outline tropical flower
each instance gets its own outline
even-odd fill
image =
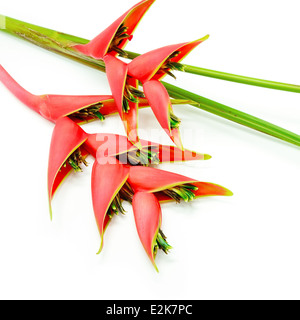
[[[167,75],[171,75],[172,77],[176,78],[172,72],[178,70],[184,71],[184,67],[180,62],[194,49],[209,37],[207,36],[203,38],[192,42],[173,45],[168,46],[154,50],[137,57],[128,65],[127,72],[128,77],[138,80],[143,84],[144,94],[157,119],[162,127],[178,147],[182,147],[182,144],[179,131],[180,119],[174,115],[172,104],[168,93],[166,89],[160,81]]]
[[[157,164],[167,162],[198,160],[206,160],[212,158],[208,155],[202,154],[186,150],[182,150],[175,147],[162,145],[148,141],[141,140],[141,149],[139,149],[128,141],[127,137],[111,134],[88,134],[79,126],[75,122],[68,118],[61,118],[57,120],[53,133],[50,150],[48,172],[48,193],[50,204],[50,211],[52,217],[51,202],[55,193],[61,184],[72,171],[78,172],[82,171],[82,165],[87,165],[86,159],[88,155],[92,155],[95,159],[97,158],[99,163],[106,163],[108,159],[113,160],[109,164],[118,162],[134,166],[141,165]]]
[[[157,270],[155,259],[158,250],[160,249],[167,253],[171,248],[167,241],[167,239],[161,229],[162,217],[160,202],[173,201],[179,202],[182,200],[188,202],[198,197],[211,196],[231,196],[232,192],[216,184],[202,182],[173,173],[149,167],[137,167],[125,165],[117,161],[112,164],[108,161],[101,163],[95,161],[92,174],[92,192],[94,212],[101,238],[100,254],[103,247],[103,239],[105,231],[114,214],[125,213],[122,204],[122,199],[132,202],[134,215],[137,229],[140,239],[151,261]]]
[[[127,54],[123,50],[128,42],[132,40],[133,34],[137,26],[143,17],[155,0],[143,0],[134,6],[119,18],[100,34],[92,40],[87,44],[83,45],[75,45],[74,48],[85,55],[90,56],[96,59],[103,59],[107,55],[115,56],[127,57]]]
[[[101,246],[99,252],[102,250],[104,233],[113,216],[119,213],[125,214],[122,204],[123,199],[133,203],[137,229],[148,254],[149,254],[149,245],[146,241],[153,232],[147,228],[142,232],[145,222],[142,218],[139,198],[153,198],[156,203],[159,201],[163,202],[175,199],[178,203],[182,198],[186,201],[198,196],[209,195],[228,195],[226,189],[212,184],[199,183],[187,178],[150,168],[149,171],[140,171],[131,170],[136,166],[148,164],[156,164],[164,162],[188,160],[198,160],[209,159],[209,156],[195,153],[190,151],[161,145],[147,141],[141,140],[142,150],[130,143],[126,137],[109,134],[88,134],[79,126],[69,118],[59,118],[54,130],[50,148],[48,178],[48,187],[51,217],[52,215],[51,202],[56,191],[67,176],[74,170],[78,172],[82,170],[80,165],[87,165],[86,157],[90,154],[96,158],[92,173],[92,195],[95,216],[101,238]],[[161,217],[159,223],[154,219],[154,225],[149,211],[148,215],[151,222],[148,227],[159,226],[159,230],[155,235],[156,243],[153,247],[153,252],[150,256],[153,263],[155,254],[159,248],[167,253],[170,248],[163,233],[160,229]],[[151,200],[145,200],[146,212],[153,207],[146,204]],[[143,178],[154,181],[143,182]],[[157,210],[152,212],[156,216]],[[195,182],[193,186],[188,183]]]

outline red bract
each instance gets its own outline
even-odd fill
[[[76,171],[81,171],[80,164],[86,164],[85,159],[89,154],[98,159],[98,162],[107,165],[107,159],[114,159],[115,164],[118,158],[124,164],[136,165],[140,164],[144,165],[178,161],[203,160],[210,159],[210,155],[201,154],[187,150],[183,151],[174,147],[162,145],[148,141],[142,140],[140,149],[130,143],[126,137],[112,134],[88,134],[74,122],[68,118],[60,118],[57,122],[53,132],[49,157],[48,186],[49,197],[50,203],[56,191],[67,176],[71,173],[72,169]]]
[[[160,163],[189,161],[194,160],[207,160],[211,159],[211,155],[197,153],[186,149],[182,150],[173,146],[164,145],[144,140],[140,140],[141,145],[141,149],[139,149],[130,142],[127,137],[114,134],[99,133],[97,134],[90,134],[87,141],[85,142],[84,147],[91,155],[99,161],[103,158],[115,156],[119,156],[120,161],[124,163],[130,163],[130,157],[128,160],[127,155],[131,153],[138,152],[146,154],[149,150],[153,154],[157,154]],[[154,164],[149,157],[148,162],[141,159],[141,164]]]
[[[48,120],[54,122],[56,122],[59,118],[67,116],[71,117],[76,123],[83,123],[98,119],[103,120],[105,115],[113,114],[117,112],[117,109],[113,97],[108,95],[92,96],[84,96],[52,95],[34,95],[27,91],[16,82],[1,65],[0,67],[0,80],[16,97],[30,108]]]
[[[154,194],[142,192],[138,192],[134,194],[132,203],[136,226],[139,237],[150,259],[157,271],[158,271],[157,267],[155,263],[155,256],[154,249],[156,244],[156,240],[162,223],[162,214],[160,205],[157,199]]]
[[[81,171],[81,164],[86,164],[85,159],[89,153],[96,158],[92,173],[92,193],[95,216],[101,238],[100,252],[103,246],[103,238],[105,230],[114,214],[125,212],[122,206],[122,200],[132,201],[135,192],[149,193],[160,192],[156,198],[151,195],[137,195],[135,199],[140,197],[152,198],[154,203],[158,203],[159,196],[164,202],[163,195],[168,196],[168,200],[173,200],[168,194],[164,194],[163,189],[169,187],[173,183],[179,185],[192,181],[177,175],[153,169],[139,171],[131,170],[135,165],[187,160],[197,160],[210,159],[208,155],[199,154],[187,150],[183,151],[175,147],[164,146],[141,139],[141,150],[131,144],[126,137],[110,134],[87,134],[74,122],[68,118],[61,118],[57,121],[52,138],[49,158],[48,187],[50,206],[54,194],[60,185],[72,170]],[[144,243],[152,233],[152,229],[145,234],[141,231],[145,223],[141,216],[141,211],[137,200],[135,200],[134,208],[139,233],[150,258],[154,261],[154,250],[150,255],[149,243]],[[165,241],[160,230],[158,236],[160,240],[159,246]],[[151,181],[140,181],[139,177]],[[151,215],[149,210],[148,215],[150,220]],[[153,185],[160,186],[153,189]],[[211,194],[218,194],[212,190]],[[141,237],[147,235],[146,239]]]
[[[156,269],[155,261],[155,257],[158,249],[162,249],[166,254],[171,247],[167,243],[166,238],[160,228],[162,220],[161,213],[160,203],[175,200],[177,203],[183,200],[187,202],[199,197],[210,196],[231,196],[232,192],[218,185],[210,183],[200,182],[190,178],[169,172],[151,168],[131,167],[129,175],[128,182],[135,193],[133,200],[133,207],[137,230],[141,241],[149,257]]]
[[[105,30],[95,38],[85,45],[78,45],[74,46],[75,49],[84,54],[92,57],[96,59],[103,59],[105,55],[109,54],[113,56],[121,55],[122,56],[127,56],[123,50],[126,45],[132,38],[134,32],[137,26],[144,15],[150,7],[154,2],[156,0],[143,0],[137,4],[125,13],[112,24]]]
[[[122,120],[129,140],[134,144],[140,147],[138,134],[137,130],[138,124],[137,116],[138,118],[138,104],[139,100],[132,95],[131,96],[131,100],[124,98],[124,92],[129,88],[138,89],[138,81],[132,78],[127,78],[127,73],[128,65],[124,62],[110,55],[103,57],[106,64],[106,70],[107,76],[116,105],[120,116]]]
[[[118,162],[112,165],[108,162],[105,164],[99,165],[97,161],[96,161],[93,167],[92,176],[92,194],[94,211],[96,220],[100,234],[101,238],[101,244],[99,252],[100,253],[103,247],[103,240],[104,232],[114,212],[114,208],[111,206],[114,200],[125,183],[128,178],[129,174],[129,167],[123,165]],[[115,207],[117,210],[120,205],[120,199],[116,201]],[[114,158],[113,160],[115,163],[116,161]]]
[[[175,200],[177,203],[183,200],[187,202],[192,200],[197,197],[212,196],[231,196],[232,192],[218,185],[202,182],[180,175],[165,171],[147,167],[136,167],[123,165],[119,162],[109,163],[109,161],[102,163],[96,161],[93,168],[92,187],[92,191],[95,214],[102,240],[101,245],[101,250],[103,246],[103,234],[108,223],[114,214],[119,212],[124,213],[121,202],[124,199],[132,202],[137,230],[141,241],[149,257],[156,269],[155,258],[158,249],[162,249],[166,253],[171,248],[160,228],[162,221],[160,202],[170,201]]]
[[[118,19],[114,23],[86,45],[78,45],[74,46],[75,49],[88,56],[98,59],[103,59],[105,63],[107,75],[119,114],[124,124],[127,136],[132,143],[140,147],[139,139],[137,129],[138,106],[139,99],[130,92],[130,88],[138,89],[138,81],[135,79],[127,78],[127,64],[116,58],[119,55],[123,57],[127,56],[123,50],[129,40],[131,40],[134,31],[142,18],[155,0],[144,0],[139,3],[129,10]],[[124,91],[128,93],[129,99],[124,99]]]
[[[184,71],[184,66],[180,64],[184,57],[192,51],[192,50],[209,37],[207,36],[203,38],[192,42],[172,45],[157,49],[142,55],[134,59],[128,66],[127,72],[128,76],[138,80],[142,82],[145,96],[157,119],[163,128],[178,147],[182,147],[179,131],[180,120],[174,115],[171,101],[167,91],[160,81],[167,75],[174,76],[171,71],[176,70]]]
[[[88,135],[77,125],[72,121],[66,118],[62,118],[57,121],[57,124],[54,130],[51,143],[49,160],[48,171],[48,187],[51,217],[52,215],[51,204],[51,200],[55,192],[59,186],[66,177],[72,170],[72,165],[75,170],[76,163],[72,163],[72,158],[68,163],[67,159],[71,157],[78,148],[88,139]],[[81,154],[77,162],[84,161],[84,159]]]

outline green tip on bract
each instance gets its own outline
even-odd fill
[[[101,242],[99,252],[98,250],[97,255],[100,255],[103,249],[103,237],[105,236],[101,235]]]
[[[226,188],[226,193],[223,195],[228,196],[232,196],[235,194],[233,192],[227,189]]]
[[[208,38],[209,40],[210,35],[209,34],[205,36],[206,37],[201,38],[198,40],[196,41],[202,41],[202,42],[207,40]]]
[[[154,260],[150,259],[153,261],[151,261],[153,266],[158,274],[159,272],[159,270]]]
[[[211,155],[205,154],[204,153],[204,158],[202,159],[207,160],[209,160],[213,157]]]
[[[50,220],[52,223],[53,219],[53,215],[51,203],[51,199],[49,199],[49,208]]]
[[[100,255],[103,249],[103,241],[100,246],[100,248],[98,252],[97,251],[97,255]]]

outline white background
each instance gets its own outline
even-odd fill
[[[182,118],[183,140],[185,147],[213,155],[210,161],[160,166],[166,169],[204,181],[216,182],[229,188],[236,194],[230,198],[209,198],[182,205],[171,204],[163,206],[163,229],[174,248],[169,256],[159,254],[157,261],[160,273],[156,273],[146,255],[136,233],[131,207],[126,204],[127,216],[114,219],[105,236],[105,245],[101,256],[96,256],[100,241],[92,209],[90,190],[90,176],[91,166],[81,174],[71,176],[58,192],[53,203],[54,219],[51,223],[49,218],[46,187],[48,154],[53,125],[27,109],[0,84],[1,118],[0,134],[1,138],[0,265],[0,298],[59,299],[300,299],[300,212],[299,208],[300,156],[299,148],[232,123],[191,107],[176,107],[176,114]],[[197,39],[209,33],[212,37],[197,49],[184,61],[189,64],[222,71],[290,83],[300,84],[299,1],[255,0],[248,1],[224,0],[157,0],[140,25],[127,49],[142,53],[160,46]],[[109,88],[104,74],[31,45],[0,32],[0,63],[24,86],[33,93],[84,94],[110,94]],[[88,38],[92,38],[134,4],[134,0],[91,0],[87,2],[74,0],[28,1],[11,0],[1,2],[0,13],[25,21]],[[194,92],[265,119],[300,134],[300,95],[232,83],[180,73],[176,84]],[[102,125],[97,122],[84,127],[89,132],[112,132],[124,134],[122,124],[117,116],[109,119]],[[160,129],[150,109],[140,112],[141,137],[154,139],[152,129]],[[169,138],[162,133],[155,141],[170,144]]]

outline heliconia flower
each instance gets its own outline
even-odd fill
[[[102,163],[95,161],[92,176],[92,192],[95,215],[100,233],[101,237],[101,243],[100,252],[103,247],[103,238],[105,229],[112,218],[114,214],[125,213],[122,204],[122,199],[127,201],[132,202],[134,215],[138,234],[143,245],[149,257],[156,269],[155,259],[158,249],[163,250],[166,254],[171,248],[166,237],[161,229],[162,218],[160,202],[173,201],[179,202],[182,200],[188,202],[198,197],[211,196],[231,196],[232,192],[216,184],[202,182],[183,176],[173,173],[148,167],[141,167],[129,166],[122,164],[118,161],[112,164],[108,162]]]
[[[137,26],[143,17],[155,0],[143,0],[131,8],[100,34],[92,40],[87,44],[83,45],[78,45],[74,46],[74,48],[85,55],[91,56],[96,59],[102,59],[108,54],[115,56],[119,55],[123,57],[127,57],[126,53],[123,50],[128,42],[128,41],[132,40],[133,34]]]
[[[157,164],[167,162],[201,160],[206,160],[211,158],[209,155],[201,154],[187,150],[183,151],[175,147],[162,145],[148,141],[141,140],[142,149],[139,149],[128,141],[127,137],[111,134],[87,134],[85,131],[69,118],[61,118],[57,120],[53,133],[49,157],[48,182],[48,193],[51,209],[51,202],[54,195],[58,188],[68,175],[74,170],[77,172],[81,172],[81,164],[87,165],[86,161],[86,157],[90,154],[100,162],[106,164],[108,159],[114,157],[115,163],[120,162],[124,164],[135,165],[142,165]]]
[[[137,230],[141,241],[151,261],[157,270],[155,259],[158,249],[162,249],[166,254],[171,248],[164,234],[161,230],[161,226],[162,220],[160,203],[171,201],[181,202],[182,200],[188,202],[200,197],[211,196],[233,196],[232,192],[225,188],[215,184],[205,182],[201,182],[181,175],[153,168],[135,167],[130,167],[129,177],[127,181],[134,193],[133,200],[133,207]]]
[[[0,81],[21,101],[30,108],[45,118],[50,121],[55,122],[62,117],[68,116],[77,123],[85,123],[97,119],[104,120],[105,115],[113,114],[117,112],[117,109],[113,97],[108,95],[92,96],[79,96],[57,95],[34,95],[27,91],[16,82],[0,64]]]
[[[180,62],[194,49],[209,37],[207,36],[203,38],[192,42],[173,45],[168,46],[154,50],[139,56],[129,63],[127,70],[127,76],[138,80],[143,84],[144,94],[157,119],[163,128],[178,147],[182,147],[182,144],[179,131],[180,119],[174,115],[172,104],[169,95],[167,91],[160,81],[167,75],[170,75],[175,78],[172,72],[174,70],[179,70],[184,71],[184,67]]]

